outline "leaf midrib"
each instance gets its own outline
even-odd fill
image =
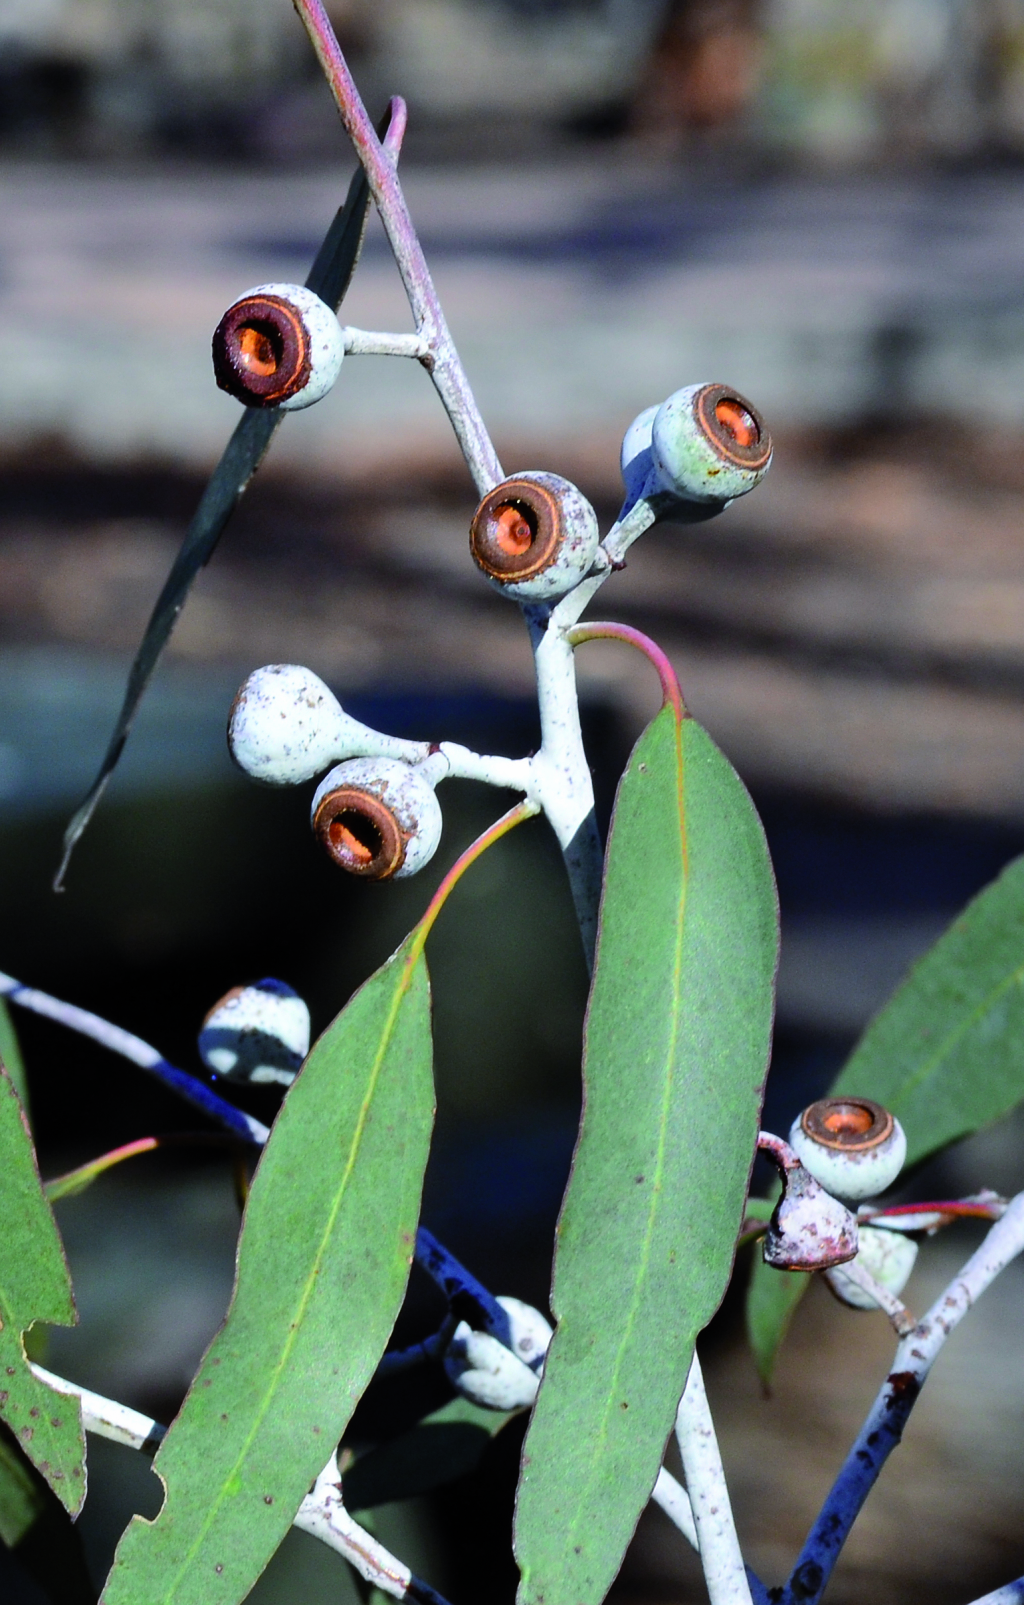
[[[659,1212],[667,1137],[667,1111],[675,1079],[675,1053],[679,1032],[681,985],[681,965],[689,873],[688,837],[686,828],[684,775],[682,752],[682,721],[676,716],[674,738],[676,753],[676,797],[683,869],[680,895],[677,906],[676,933],[672,970],[672,1022],[666,1050],[667,1071],[665,1075],[651,1205],[624,1332],[617,1353],[612,1380],[601,1421],[597,1449],[591,1459],[591,1470],[576,1504],[576,1513],[570,1524],[570,1532],[575,1536],[582,1511],[588,1507],[589,1498],[600,1467],[607,1438],[611,1407],[627,1349],[632,1338],[640,1301],[640,1292],[646,1278],[656,1218]]]

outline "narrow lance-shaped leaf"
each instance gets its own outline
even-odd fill
[[[13,1082],[0,1065],[0,1382],[0,1415],[20,1447],[71,1514],[78,1514],[86,1494],[85,1449],[78,1398],[53,1391],[33,1375],[24,1348],[24,1333],[36,1321],[68,1326],[77,1320],[66,1262],[54,1218],[43,1192],[29,1130]]]
[[[74,848],[90,822],[123,751],[142,700],[199,571],[208,563],[234,510],[264,458],[285,415],[278,407],[244,410],[205,489],[155,606],[132,664],[120,712],[95,779],[65,830],[61,862],[54,880],[54,889],[60,891]],[[333,219],[306,280],[306,286],[337,310],[344,298],[358,262],[366,226],[370,190],[361,166],[352,177],[346,200]]]
[[[965,910],[917,963],[871,1023],[835,1081],[830,1093],[870,1097],[890,1109],[903,1123],[908,1142],[908,1163],[914,1163],[1006,1114],[1024,1098],[1024,857],[1015,860],[968,904]],[[762,1376],[768,1381],[782,1339],[807,1280],[771,1270],[756,1258],[752,1278],[747,1320]]]
[[[253,1182],[240,1240],[235,1290],[226,1323],[208,1351],[180,1412],[154,1462],[167,1496],[153,1523],[135,1517],[120,1542],[103,1597],[105,1605],[232,1605],[244,1599],[287,1532],[300,1503],[336,1445],[384,1350],[404,1295],[411,1260],[433,1115],[429,987],[419,929],[356,994],[312,1049],[278,1116]]]
[[[423,947],[436,914],[461,873],[486,848],[536,807],[524,802],[509,812],[465,852],[445,877],[422,920],[392,958],[365,983],[314,1046],[283,1103],[255,1176],[244,1215],[234,1293],[225,1324],[211,1345],[153,1465],[165,1486],[164,1504],[153,1522],[134,1517],[122,1538],[102,1598],[107,1605],[239,1605],[286,1534],[309,1487],[333,1453],[387,1343],[402,1301],[412,1260],[419,1207],[434,1111],[429,986]]]
[[[696,1335],[716,1311],[728,1280],[749,1180],[770,1038],[777,945],[777,903],[763,832],[747,793],[730,765],[701,728],[667,703],[640,739],[619,787],[608,850],[596,968],[587,1017],[584,1118],[558,1231],[552,1303],[558,1322],[525,1448],[516,1522],[516,1548],[522,1572],[521,1600],[533,1605],[597,1605],[608,1590],[654,1483],[690,1364]]]

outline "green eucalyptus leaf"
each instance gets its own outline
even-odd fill
[[[429,985],[420,928],[356,994],[315,1045],[282,1106],[255,1176],[243,1222],[234,1295],[225,1324],[207,1352],[183,1406],[154,1461],[167,1495],[153,1522],[135,1517],[122,1537],[103,1596],[105,1605],[232,1605],[244,1599],[287,1532],[299,1505],[336,1446],[386,1346],[408,1279],[433,1115]]]
[[[474,1471],[490,1441],[517,1412],[487,1410],[459,1396],[427,1416],[413,1428],[361,1455],[343,1477],[344,1497],[347,1508],[354,1513],[423,1494]]]
[[[979,894],[919,961],[869,1026],[832,1087],[832,1095],[854,1094],[878,1100],[903,1123],[908,1143],[907,1163],[912,1164],[1006,1114],[1024,1098],[1024,860],[1021,856]]]
[[[619,787],[608,848],[597,959],[586,1024],[584,1116],[558,1231],[552,1302],[558,1322],[524,1451],[515,1528],[525,1605],[597,1605],[608,1590],[655,1481],[691,1361],[696,1335],[716,1311],[728,1283],[752,1165],[771,1030],[778,927],[775,889],[761,825],[741,781],[702,728],[665,705],[638,742]]]
[[[97,1592],[89,1577],[77,1526],[40,1476],[20,1452],[5,1427],[0,1427],[0,1542],[15,1553],[18,1564],[39,1586],[53,1605],[96,1605]]]
[[[0,1066],[0,1353],[0,1414],[19,1446],[72,1515],[80,1510],[86,1491],[85,1448],[78,1398],[54,1391],[31,1373],[23,1336],[35,1321],[70,1326],[77,1320],[66,1261],[54,1218],[43,1192],[30,1133],[14,1084],[8,1072]]]
[[[0,997],[0,1062],[7,1071],[16,1089],[24,1111],[28,1116],[29,1108],[27,1080],[23,1058],[10,1007],[5,997]]]
[[[0,1436],[0,1541],[8,1548],[13,1548],[22,1540],[45,1509],[45,1497],[43,1487],[33,1474],[27,1461],[5,1434]]]
[[[903,1123],[908,1143],[907,1163],[914,1163],[1003,1116],[1024,1099],[1024,859],[1015,859],[992,883],[981,891],[920,960],[871,1022],[831,1088],[830,1094],[869,1097],[885,1105]],[[769,1380],[777,1351],[807,1280],[755,1263],[749,1292],[748,1325],[762,1379]]]

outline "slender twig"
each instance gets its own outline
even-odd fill
[[[676,1418],[676,1434],[697,1536],[702,1565],[711,1605],[752,1605],[751,1589],[736,1533],[722,1462],[698,1359],[695,1352]]]
[[[450,333],[399,180],[396,163],[377,136],[320,0],[294,0],[295,8],[307,32],[335,100],[340,116],[364,169],[412,309],[417,334],[425,340],[430,354],[423,358],[451,422],[473,480],[481,497],[505,476],[481,416]]]
[[[409,1599],[421,1605],[448,1605],[439,1594],[415,1575],[349,1515],[342,1502],[341,1479],[335,1452],[302,1503],[292,1525],[319,1539],[345,1558],[365,1581],[400,1600]],[[168,1433],[165,1426],[140,1412],[81,1387],[33,1364],[34,1376],[58,1393],[80,1399],[83,1425],[88,1432],[152,1456]]]
[[[905,1337],[916,1329],[916,1320],[904,1303],[880,1283],[863,1264],[854,1259],[844,1262],[841,1266],[831,1268],[824,1273],[830,1279],[834,1277],[840,1287],[844,1277],[874,1301],[887,1316],[898,1336]]]
[[[778,1605],[817,1605],[855,1520],[891,1451],[897,1446],[921,1387],[945,1341],[991,1282],[1024,1248],[1024,1192],[1011,1200],[1003,1216],[992,1226],[981,1245],[911,1333],[898,1346],[892,1368],[822,1508]]]
[[[687,1490],[663,1466],[659,1471],[651,1497],[653,1501],[666,1513],[694,1549],[699,1551],[699,1543],[690,1500]]]
[[[140,1038],[88,1011],[64,1002],[36,989],[27,987],[8,975],[0,973],[0,996],[6,996],[12,1002],[88,1037],[152,1074],[171,1090],[195,1106],[244,1141],[263,1145],[269,1134],[269,1128],[217,1095],[206,1083],[174,1066],[155,1048]]]
[[[1024,1576],[1014,1581],[973,1601],[970,1605],[1024,1605]]]

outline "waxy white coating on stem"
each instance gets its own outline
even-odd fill
[[[414,333],[400,333],[369,331],[345,325],[341,330],[346,352],[352,355],[397,356],[423,360],[430,356],[430,346],[423,337]]]
[[[825,1272],[826,1279],[836,1296],[851,1308],[866,1310],[881,1308],[892,1318],[906,1319],[906,1309],[898,1300],[913,1269],[919,1245],[902,1234],[858,1223],[859,1248],[855,1259]],[[865,1284],[864,1275],[870,1278],[870,1285]],[[907,1328],[897,1328],[902,1336]]]
[[[294,1518],[293,1525],[317,1538],[344,1556],[364,1580],[395,1598],[403,1599],[412,1579],[412,1572],[349,1515],[342,1502],[341,1481],[336,1456],[332,1456]]]
[[[651,1497],[670,1518],[694,1549],[699,1551],[699,1543],[689,1496],[686,1490],[663,1466],[659,1471]]]
[[[325,1467],[294,1518],[293,1526],[314,1536],[342,1555],[367,1581],[396,1598],[403,1599],[413,1575],[410,1569],[396,1558],[350,1516],[341,1501],[341,1479],[335,1453]],[[64,1396],[79,1398],[85,1431],[136,1450],[155,1448],[166,1434],[166,1429],[152,1418],[59,1377],[35,1364],[30,1367],[37,1379]]]
[[[879,1308],[886,1314],[898,1335],[902,1337],[913,1331],[916,1323],[914,1317],[894,1292],[876,1278],[866,1263],[860,1263],[859,1255],[853,1260],[825,1272],[826,1279],[842,1301],[862,1309]],[[916,1248],[905,1239],[899,1239],[904,1247]]]
[[[750,1588],[735,1528],[723,1466],[698,1359],[695,1353],[677,1414],[676,1431],[710,1605],[752,1605]]]

